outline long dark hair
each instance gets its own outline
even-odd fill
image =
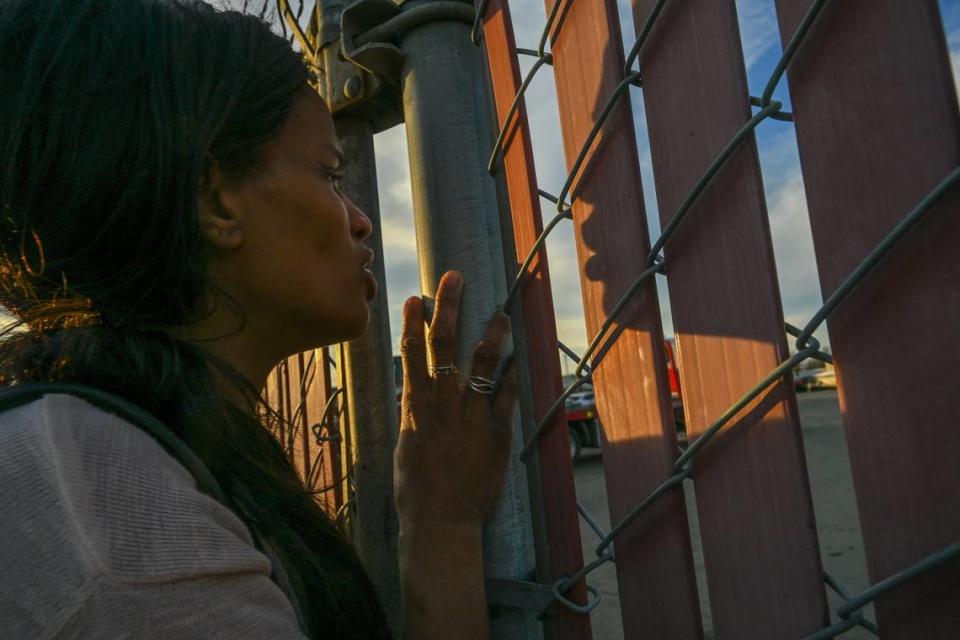
[[[217,302],[233,303],[204,277],[208,257],[198,224],[197,198],[206,170],[214,159],[227,175],[240,179],[257,172],[260,149],[282,126],[298,93],[308,88],[309,72],[300,55],[258,18],[231,11],[219,11],[197,0],[2,0],[0,14],[0,303],[19,320],[0,340],[0,384],[48,380],[82,382],[117,394],[153,413],[190,445],[241,508],[243,518],[277,548],[293,583],[304,596],[300,604],[311,635],[342,638],[389,637],[384,614],[355,553],[314,500],[269,431],[262,396],[235,371],[196,346],[172,337],[158,327],[184,325],[211,311],[202,303],[212,291]],[[217,378],[234,381],[256,409],[238,407],[223,398]],[[241,327],[243,310],[234,305]]]

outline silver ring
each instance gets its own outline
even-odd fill
[[[479,393],[488,395],[493,393],[496,385],[495,381],[479,376],[471,376],[468,383],[468,386],[475,391]]]
[[[439,375],[456,374],[458,373],[458,369],[455,365],[451,364],[452,365],[436,366],[431,366],[430,369],[431,376],[435,377]]]

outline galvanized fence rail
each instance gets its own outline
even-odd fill
[[[633,0],[637,40],[624,56],[615,0],[546,0],[546,23],[536,49],[516,48],[507,0],[478,0],[471,38],[484,48],[499,131],[487,168],[505,190],[515,255],[524,256],[503,302],[523,336],[528,422],[521,458],[531,466],[539,584],[515,582],[491,593],[491,600],[544,613],[549,638],[588,638],[599,593],[586,582],[597,566],[616,562],[626,638],[697,638],[703,635],[682,485],[687,477],[695,481],[715,638],[831,638],[858,626],[890,638],[945,638],[960,634],[960,507],[943,497],[960,495],[959,394],[955,393],[960,262],[951,259],[960,243],[957,184],[960,179],[960,116],[936,0],[880,4],[863,0],[776,0],[785,51],[758,97],[747,90],[734,0]],[[807,358],[832,362],[812,334],[829,321],[872,586],[854,595],[822,572],[790,372]],[[754,132],[766,119],[795,122],[825,303],[801,329],[783,323]],[[348,502],[349,430],[336,428],[335,417],[347,408],[324,355],[319,378],[315,358],[295,356],[272,375],[268,392],[296,429],[278,434],[307,478],[324,478],[328,503],[341,514]],[[590,346],[581,356],[560,345],[577,363],[576,382],[562,389],[545,248],[546,236],[568,219],[574,224]],[[565,400],[586,383],[594,383],[604,426],[603,451],[612,527],[604,532],[576,500],[566,443]],[[554,69],[568,175],[557,196],[538,189],[523,98],[534,77],[548,65]],[[689,446],[678,445],[667,383],[662,330],[654,279],[667,276],[680,359]],[[648,238],[629,94],[630,86],[644,91],[662,234]],[[390,18],[352,39],[362,49],[397,37],[422,22]],[[323,22],[319,8],[310,30],[297,32],[306,53],[319,63]],[[584,564],[576,522],[578,513],[599,536],[595,557]],[[892,356],[909,378],[926,380],[924,388],[903,393],[901,377],[889,373]],[[419,13],[418,21],[462,14],[451,2],[435,2],[435,16]],[[824,584],[846,601],[829,622]],[[794,113],[774,97],[788,74]],[[542,223],[539,198],[552,202],[556,214]],[[521,78],[518,54],[535,58],[531,70]],[[875,602],[878,622],[867,619],[862,610]],[[796,353],[789,356],[786,335],[794,337]]]

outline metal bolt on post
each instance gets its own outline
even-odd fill
[[[348,98],[353,98],[359,95],[362,89],[362,80],[359,75],[352,76],[345,82],[343,90],[344,96]]]

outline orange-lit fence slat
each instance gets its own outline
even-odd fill
[[[285,373],[286,418],[287,422],[282,445],[287,454],[290,461],[299,472],[304,471],[300,468],[301,454],[299,449],[300,431],[298,408],[301,400],[300,387],[301,371],[300,373],[298,354],[294,354],[286,358]]]
[[[655,287],[650,280],[618,319],[611,334],[619,336],[603,354],[603,363],[594,373],[598,411],[602,419],[604,468],[611,521],[616,523],[636,505],[638,496],[646,495],[669,477],[678,452],[665,366],[662,330]],[[623,98],[611,113],[574,186],[574,226],[588,334],[594,336],[635,277],[646,270],[645,258],[649,243],[629,101]],[[671,491],[662,496],[616,537],[616,565],[626,639],[700,639],[702,632],[686,514],[681,492]],[[591,128],[621,78],[624,61],[615,0],[598,0],[590,2],[568,2],[562,7],[552,48],[566,164],[571,169]],[[548,14],[553,3],[547,0]]]
[[[332,399],[337,387],[337,374],[331,363],[330,347],[315,350],[317,361],[317,374],[314,381],[314,399],[306,405],[311,416],[311,430],[318,450],[314,464],[322,465],[315,472],[314,489],[324,489],[320,497],[322,503],[326,505],[329,513],[334,514],[342,507],[345,501],[345,467],[343,459],[343,423],[337,410],[338,403],[343,402],[344,398]]]
[[[960,438],[956,364],[960,357],[960,262],[956,259],[960,238],[960,193],[953,187],[830,316],[829,327],[871,582],[877,583],[960,539],[960,516],[955,497],[960,494]],[[960,117],[938,6],[935,0],[878,3],[867,0],[828,1],[790,70],[789,80],[821,286],[828,297],[891,229],[941,181],[960,166]],[[883,638],[919,640],[960,636],[960,573],[954,563],[908,581],[876,600],[877,616]],[[781,29],[785,42],[809,7],[809,0],[776,0]]]
[[[353,435],[350,423],[351,416],[346,398],[342,396],[338,399],[340,410],[335,412],[331,412],[331,429],[326,432],[337,439],[329,441],[330,451],[338,450],[338,462],[335,468],[337,475],[333,476],[334,498],[337,512],[343,512],[339,521],[346,521],[346,529],[349,534],[349,513],[345,513],[352,496],[348,479],[352,471],[354,460]],[[346,348],[343,342],[336,346],[338,352],[336,368],[329,367],[329,385],[334,386],[342,393],[347,389],[347,377],[344,365]]]
[[[499,165],[505,177],[509,200],[516,255],[522,259],[530,253],[543,229],[539,198],[525,107],[520,107],[510,123],[506,123],[510,108],[521,83],[512,24],[506,0],[492,0],[487,8],[483,28],[485,53],[491,70],[492,89],[499,123],[508,128]],[[544,548],[549,551],[548,567],[543,567],[546,579],[552,583],[579,570],[583,565],[583,560],[573,472],[570,459],[568,426],[562,409],[553,418],[538,443],[540,481],[533,489],[541,495],[546,538]],[[520,299],[535,422],[539,423],[562,391],[562,386],[555,319],[545,250],[540,252],[527,269]],[[580,640],[592,637],[589,617],[555,605],[550,621],[557,640]],[[574,602],[585,605],[587,593],[582,579],[564,595]]]
[[[299,474],[303,477],[308,488],[319,492],[316,499],[332,516],[342,507],[346,498],[342,446],[340,409],[342,397],[334,398],[335,393],[339,395],[337,373],[333,371],[328,347],[291,355],[270,372],[264,391],[265,398],[281,419],[276,436]]]
[[[304,376],[301,380],[299,416],[298,423],[300,431],[298,439],[300,450],[297,455],[302,467],[302,472],[305,478],[309,478],[311,473],[311,461],[310,456],[311,442],[310,438],[311,432],[306,402],[310,392],[308,382],[305,378],[315,372],[315,368],[309,369],[312,363],[306,358],[304,352],[297,355],[299,369],[304,372]]]
[[[789,377],[780,380],[740,413],[695,457],[693,471],[714,632],[717,638],[755,639],[801,637],[818,629],[828,621],[821,566],[795,397]],[[665,246],[672,317],[677,341],[687,433],[692,442],[745,393],[787,358],[788,351],[755,139],[752,134],[744,140],[686,214],[687,219]],[[734,0],[689,0],[667,3],[639,56],[660,219],[665,228],[700,178],[751,116]],[[639,32],[657,3],[653,0],[634,0],[634,15]]]

